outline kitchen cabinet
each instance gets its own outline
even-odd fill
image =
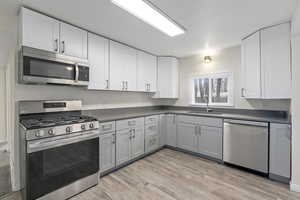
[[[264,29],[261,32],[261,55],[262,81],[262,88],[263,98],[270,99],[280,99],[291,98],[291,37],[291,28],[290,23],[283,24]]]
[[[113,41],[110,41],[110,89],[114,90],[131,91],[136,91],[137,89],[137,59],[136,50],[134,49]]]
[[[166,127],[167,127],[166,124],[166,116],[165,114],[161,114],[160,116],[159,114],[159,146],[162,147],[165,145],[166,145],[166,130],[167,132]]]
[[[222,135],[222,128],[217,127],[201,126],[199,131],[198,140],[198,152],[204,155],[222,160],[222,150],[223,146]]]
[[[178,98],[179,88],[179,75],[178,62],[177,58],[171,57],[158,57],[157,76],[157,91],[153,98],[167,98],[174,99]]]
[[[167,114],[166,117],[166,145],[173,147],[176,147],[177,145],[177,126],[176,115],[172,114]]]
[[[144,118],[133,118],[135,119],[121,120],[116,122],[116,156],[116,165],[120,165],[140,156],[144,154],[145,152],[145,139],[144,122]]]
[[[242,41],[242,92],[242,96],[246,98],[260,98],[261,96],[261,75],[260,54],[260,32],[257,32]]]
[[[80,58],[87,59],[87,31],[83,30],[71,25],[61,22],[60,25],[60,53],[66,55]]]
[[[150,152],[157,150],[160,146],[159,139],[160,135],[159,137],[159,115],[154,115],[145,118],[145,152],[149,153]]]
[[[263,99],[287,99],[291,98],[291,40],[290,38],[291,30],[290,22],[262,29],[251,35],[242,41],[242,92],[242,96],[246,98]]]
[[[132,148],[131,159],[133,159],[142,155],[145,153],[145,147],[144,143],[145,139],[144,127],[137,127],[139,128],[132,129],[133,135],[131,141]]]
[[[223,148],[222,142],[223,138],[222,119],[213,118],[207,117],[198,117],[183,115],[179,115],[177,118],[178,123],[177,132],[177,143],[178,147],[192,152],[196,152],[206,156],[217,159],[222,160],[222,146]]]
[[[54,52],[59,52],[59,26],[60,22],[57,20],[22,7],[20,13],[20,45],[26,46],[47,51]]]
[[[128,161],[131,159],[131,139],[132,137],[131,130],[127,129],[123,130],[120,130],[116,132],[116,165],[119,165]]]
[[[269,162],[270,162],[269,166],[270,170],[270,178],[279,179],[280,181],[289,182],[291,174],[290,170],[291,166],[291,125],[287,124],[281,124],[271,123],[270,126],[270,158]]]
[[[196,125],[187,123],[180,123],[179,121],[177,128],[177,147],[178,147],[182,149],[194,152],[197,152],[197,142],[198,128]]]
[[[109,89],[109,40],[94,34],[90,33],[88,33],[88,60],[90,64],[90,79],[88,89],[101,90],[105,90]]]
[[[115,136],[115,132],[111,132],[106,134],[100,135],[100,173],[104,172],[115,167],[116,163],[115,164],[115,159],[116,151],[115,153],[116,147],[115,140],[116,140]]]
[[[146,53],[141,51],[137,51],[137,91],[146,92],[156,92],[157,87],[156,82],[157,84],[157,57]]]

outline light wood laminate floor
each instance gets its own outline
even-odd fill
[[[167,149],[164,149],[156,153],[104,177],[100,179],[100,184],[72,198],[72,200],[167,200],[300,200],[300,193],[290,192],[287,185],[282,184],[268,180],[268,179],[212,162],[179,152]]]

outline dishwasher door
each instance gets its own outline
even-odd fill
[[[260,172],[264,173],[268,173],[268,148],[269,144],[268,135],[269,134],[268,127],[268,123],[248,121],[236,120],[224,120],[224,143],[223,147],[224,157],[224,162],[230,163],[239,166],[254,170]]]

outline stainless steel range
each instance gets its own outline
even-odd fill
[[[23,188],[23,199],[31,200],[34,199],[61,200],[66,199],[98,183],[99,159],[99,122],[94,117],[85,116],[81,114],[81,101],[43,101],[25,102],[19,103],[20,109],[20,127],[21,149],[21,180]]]

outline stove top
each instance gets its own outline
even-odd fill
[[[97,119],[89,116],[81,115],[55,115],[51,116],[43,115],[39,115],[37,116],[27,117],[23,119],[21,119],[21,124],[27,129],[37,129],[51,127],[68,125],[82,123],[88,122],[97,121]]]

